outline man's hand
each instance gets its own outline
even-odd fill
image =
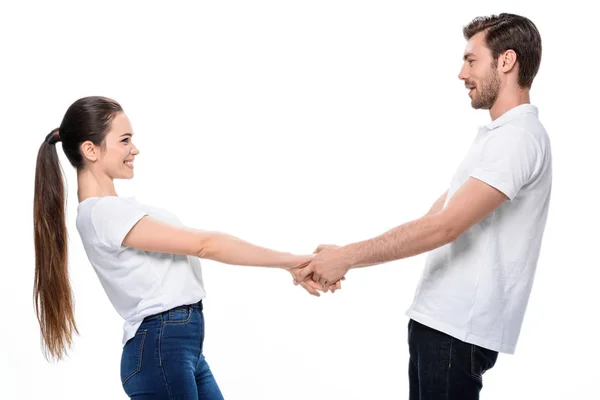
[[[307,266],[295,268],[291,271],[295,277],[295,281],[300,283],[310,280],[322,286],[325,291],[332,290],[333,293],[336,289],[341,288],[341,280],[345,279],[344,276],[350,268],[350,264],[339,246],[333,245],[319,245],[315,251],[316,254],[313,259]]]
[[[311,277],[307,277],[306,279],[301,281],[297,279],[296,275],[298,271],[306,267],[310,262],[304,262],[297,265],[292,269],[287,269],[292,275],[294,279],[294,284],[299,285],[305,289],[309,294],[319,297],[320,295],[319,291],[324,292],[331,291],[331,293],[335,293],[335,291],[341,289],[341,281],[346,279],[343,278],[334,283],[336,284],[330,285],[327,290],[321,285],[313,280]],[[315,249],[314,254],[318,253],[324,249],[329,248],[334,249],[340,247],[336,245],[320,245]]]
[[[285,269],[291,274],[294,279],[294,283],[295,285],[299,285],[303,288],[310,294],[317,297],[321,297],[319,291],[325,292],[325,290],[322,286],[315,282],[311,279],[310,278],[305,281],[299,282],[296,281],[296,277],[293,272],[292,269]]]

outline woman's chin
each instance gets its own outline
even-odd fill
[[[115,177],[114,179],[118,179],[129,180],[134,178],[134,173],[133,171],[129,171],[131,172],[122,173]]]

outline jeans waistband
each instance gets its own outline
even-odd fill
[[[171,311],[171,310],[175,310],[184,307],[186,307],[191,309],[196,308],[200,310],[201,312],[203,309],[202,300],[192,304],[187,304],[174,307],[170,310],[166,310],[165,313]]]
[[[190,310],[195,308],[202,312],[203,311],[203,307],[202,300],[198,301],[198,302],[191,304],[180,305],[156,314],[148,316],[149,317],[144,318],[144,321],[152,320],[160,317],[174,310],[180,309],[184,307],[189,308]]]
[[[188,305],[193,308],[198,308],[201,312],[203,309],[203,307],[202,300],[201,300],[196,303]]]

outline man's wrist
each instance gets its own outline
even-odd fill
[[[360,250],[356,244],[352,244],[345,246],[341,249],[343,252],[343,256],[345,264],[349,266],[350,269],[354,268],[360,265],[361,261],[361,254]]]

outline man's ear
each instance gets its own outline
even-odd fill
[[[514,50],[509,49],[499,56],[498,63],[501,71],[506,73],[512,70],[516,66],[517,62],[517,56]]]

